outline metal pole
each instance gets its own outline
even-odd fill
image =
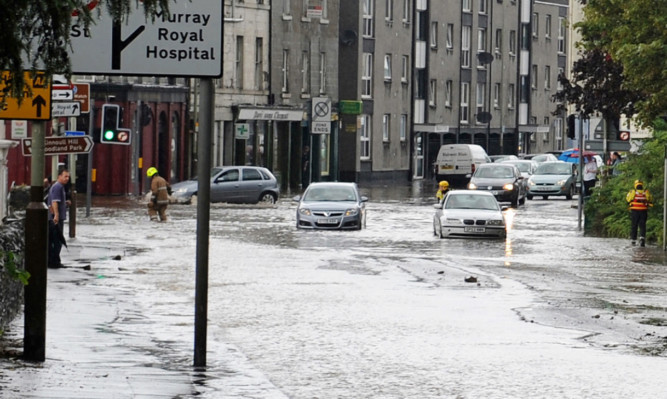
[[[212,78],[202,78],[200,85],[201,104],[198,139],[198,162],[197,166],[198,184],[197,211],[196,277],[195,308],[194,367],[206,367],[206,361],[208,274],[210,206],[211,139],[213,131],[214,109],[214,87]]]
[[[584,150],[584,142],[583,119],[583,114],[579,114],[579,154],[578,179],[580,183],[580,191],[578,201],[578,231],[582,231],[583,200],[585,191],[583,178],[584,164],[584,156],[583,158]]]
[[[25,267],[30,276],[29,284],[25,286],[24,295],[24,356],[26,360],[43,362],[45,357],[46,313],[47,273],[48,211],[43,198],[43,187],[45,156],[45,140],[46,122],[35,122],[32,126],[32,142],[30,202],[26,210],[25,231]]]
[[[94,152],[92,148],[87,155],[87,178],[86,201],[86,217],[90,217],[91,204],[92,200],[92,177],[93,155]],[[88,134],[92,137],[94,133],[95,103],[94,99],[90,105],[89,119]]]

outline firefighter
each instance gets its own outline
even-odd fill
[[[168,182],[158,174],[156,167],[150,167],[147,171],[147,177],[151,178],[151,198],[148,204],[148,211],[151,221],[158,221],[158,215],[159,217],[159,221],[163,222],[167,221],[166,211],[169,201],[169,196],[170,186]]]
[[[449,183],[444,180],[439,182],[439,187],[437,193],[436,191],[436,196],[438,200],[438,203],[442,201],[445,195],[449,190]]]
[[[641,248],[645,246],[646,228],[648,208],[653,206],[653,199],[648,189],[645,189],[644,184],[641,180],[635,180],[634,185],[634,189],[629,191],[626,197],[631,213],[631,241],[632,245],[636,245],[637,235],[637,231],[639,228],[639,239]]]

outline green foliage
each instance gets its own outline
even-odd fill
[[[653,242],[662,242],[662,223],[664,179],[664,162],[667,145],[667,126],[661,120],[656,123],[656,130],[653,138],[645,142],[638,153],[631,153],[619,167],[620,175],[606,177],[601,187],[595,191],[585,205],[585,216],[587,220],[587,234],[605,237],[629,238],[631,225],[630,220],[630,212],[625,198],[628,192],[633,189],[634,181],[640,179],[653,196],[654,206],[649,209],[647,228],[647,240]]]
[[[8,275],[15,280],[20,281],[23,285],[27,285],[30,277],[30,273],[18,267],[17,264],[21,263],[20,257],[14,253],[10,251],[5,252],[0,250],[0,253],[3,257],[4,264],[4,268]]]

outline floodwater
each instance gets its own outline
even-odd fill
[[[285,198],[274,206],[211,205],[208,307],[208,368],[197,378],[198,397],[231,397],[225,376],[241,370],[270,388],[238,397],[341,398],[664,398],[663,378],[667,370],[667,325],[664,294],[667,284],[666,265],[658,248],[632,248],[626,240],[584,237],[577,229],[576,199],[528,200],[524,206],[506,211],[512,226],[506,240],[443,240],[433,236],[431,198],[436,189],[427,183],[401,187],[361,187],[370,198],[366,230],[349,232],[295,230],[295,204]],[[171,205],[169,223],[149,223],[141,203],[125,207],[94,207],[90,219],[80,217],[74,247],[81,248],[80,260],[91,263],[96,283],[133,292],[132,312],[142,317],[113,327],[131,336],[147,335],[145,346],[136,350],[149,351],[176,370],[191,365],[196,264],[196,206]]]

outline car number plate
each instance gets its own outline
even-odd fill
[[[337,224],[339,223],[338,219],[334,218],[321,218],[317,220],[318,224]]]
[[[485,232],[485,228],[483,227],[465,227],[464,230],[466,232],[470,232],[481,233]]]
[[[441,168],[441,170],[450,170],[454,169],[454,166],[452,165],[442,165]]]
[[[550,191],[551,189],[551,187],[537,187],[538,191]]]

